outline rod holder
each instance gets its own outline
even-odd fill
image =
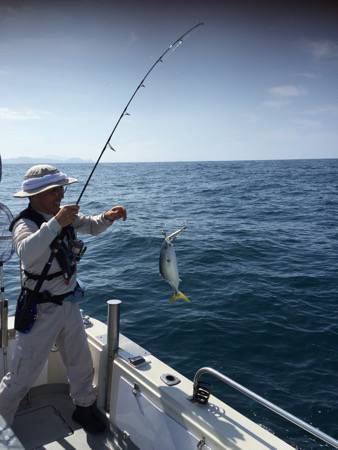
[[[107,342],[107,355],[106,378],[106,388],[105,411],[109,413],[110,405],[111,387],[113,367],[113,362],[118,350],[119,346],[120,313],[120,306],[122,302],[119,299],[107,300],[108,310],[108,319]]]

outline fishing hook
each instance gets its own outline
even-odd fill
[[[175,51],[182,43],[184,38],[195,29],[200,26],[205,24],[202,22],[195,25],[188,30],[172,43],[169,46],[153,64],[142,79],[133,93],[122,112],[107,140],[92,170],[86,181],[86,182],[77,200],[76,204],[79,204],[83,194],[86,189],[93,174],[107,147],[109,146],[111,149],[110,141],[122,118],[126,115],[130,115],[126,111],[137,93],[141,87],[145,87],[144,83],[146,79],[155,67],[159,62],[163,62],[163,58],[165,57],[167,53],[171,51]]]

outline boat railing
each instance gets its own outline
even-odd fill
[[[108,414],[110,407],[111,385],[112,380],[113,362],[119,347],[120,314],[120,309],[121,301],[117,299],[107,300],[108,310],[108,320],[107,343],[107,355],[106,378],[105,405],[105,410]]]
[[[195,373],[193,387],[193,395],[192,400],[203,404],[208,404],[209,393],[200,380],[203,374],[207,374],[211,375],[255,401],[292,423],[318,438],[319,439],[329,444],[335,448],[338,448],[338,440],[337,440],[295,416],[271,402],[250,390],[214,369],[209,367],[202,367]]]

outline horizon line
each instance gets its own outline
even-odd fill
[[[204,162],[244,162],[267,161],[294,161],[317,160],[334,160],[338,159],[338,157],[306,157],[302,158],[266,158],[244,159],[229,159],[199,160],[174,160],[146,161],[101,161],[100,164],[145,164],[168,163],[188,163],[197,162],[195,163]],[[72,162],[70,157],[70,161],[56,160],[49,160],[49,163],[64,164],[84,164],[88,165],[95,164],[95,161],[91,161],[87,160]],[[41,158],[36,158],[32,157],[32,162],[6,162],[10,160],[20,159],[21,157],[16,158],[3,158],[1,162],[11,165],[23,165],[34,164],[33,160],[37,160]],[[76,159],[82,159],[80,158],[73,158]],[[23,160],[26,157],[22,157]]]

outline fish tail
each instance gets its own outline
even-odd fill
[[[176,302],[177,300],[181,299],[185,301],[186,302],[190,302],[189,298],[182,292],[181,291],[177,291],[170,297],[169,302],[172,304]]]

